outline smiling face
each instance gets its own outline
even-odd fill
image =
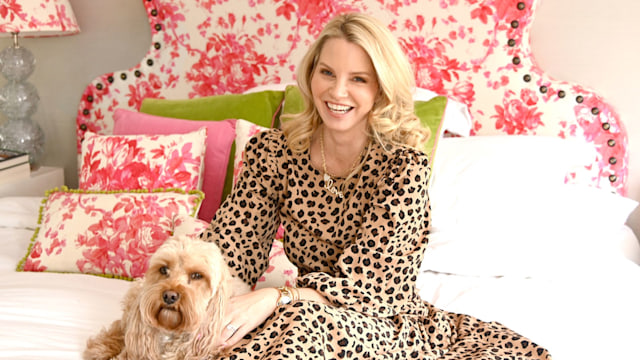
[[[361,47],[342,38],[331,38],[326,41],[322,48],[318,61],[311,78],[311,88],[314,104],[326,128],[330,131],[336,131],[346,133],[364,133],[367,125],[367,116],[373,107],[379,88],[376,73],[370,58]]]

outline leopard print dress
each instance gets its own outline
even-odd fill
[[[470,316],[443,311],[422,300],[415,285],[424,251],[427,246],[430,221],[430,208],[427,189],[428,159],[423,153],[403,148],[385,151],[378,145],[372,145],[366,155],[366,163],[355,177],[336,181],[345,194],[343,198],[324,188],[323,174],[312,166],[308,152],[294,155],[288,148],[282,131],[273,129],[253,137],[246,146],[244,168],[234,191],[221,207],[208,229],[201,236],[206,240],[218,243],[233,273],[253,285],[268,267],[268,253],[279,224],[285,227],[284,247],[288,257],[299,269],[298,286],[315,289],[329,300],[330,305],[301,300],[278,308],[263,324],[245,336],[224,358],[233,359],[500,359],[550,359],[548,352],[528,339],[495,322],[484,322]]]

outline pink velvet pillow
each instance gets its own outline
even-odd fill
[[[226,176],[232,144],[235,137],[235,120],[231,119],[219,121],[202,121],[186,120],[156,116],[123,109],[117,109],[114,113],[114,125],[113,134],[118,135],[159,134],[173,134],[186,133],[203,127],[207,128],[205,159],[202,188],[205,194],[205,198],[197,217],[208,222],[212,219],[220,204]]]

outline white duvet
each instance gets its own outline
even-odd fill
[[[588,272],[572,271],[570,276],[560,276],[556,279],[537,279],[517,277],[481,277],[450,275],[426,271],[420,276],[419,285],[424,299],[443,309],[470,314],[486,321],[499,321],[550,350],[555,360],[590,359],[640,359],[640,349],[637,345],[640,335],[640,267],[622,256],[618,262],[594,265]],[[130,284],[126,281],[89,275],[15,272],[15,265],[25,254],[37,220],[40,198],[5,198],[0,200],[0,237],[3,251],[0,255],[0,359],[80,359],[87,338],[120,316],[120,300]],[[637,238],[626,228],[620,235],[628,238],[627,244],[637,244]]]
[[[549,280],[501,277],[469,277],[428,273],[423,273],[420,279],[423,297],[441,308],[455,312],[467,313],[487,321],[498,321],[548,349],[555,360],[616,359],[640,359],[640,348],[636,345],[640,337],[640,270],[636,264],[622,261],[619,267],[604,270],[600,276],[571,277]]]

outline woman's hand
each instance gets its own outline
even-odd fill
[[[226,309],[223,324],[226,324],[223,328],[220,341],[220,349],[223,350],[234,345],[248,333],[264,322],[274,311],[276,307],[276,303],[279,297],[279,291],[274,288],[263,288],[230,299]]]

